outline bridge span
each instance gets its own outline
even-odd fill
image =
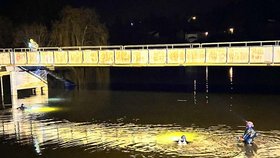
[[[53,47],[42,47],[35,51],[28,48],[16,48],[0,49],[0,66],[46,66],[55,67],[78,66],[93,66],[98,67],[121,66],[133,67],[152,66],[280,66],[280,51],[279,40],[274,41],[258,41],[236,42],[205,43],[177,44],[166,44],[144,45],[99,46]]]
[[[28,48],[10,48],[0,49],[0,93],[1,91],[0,103],[4,109],[6,105],[11,103],[4,93],[4,89],[10,89],[11,93],[11,101],[12,107],[17,107],[18,92],[26,90],[32,90],[32,95],[48,95],[48,89],[47,74],[45,70],[33,72],[26,69],[30,66],[36,66],[53,68],[58,67],[76,66],[79,67],[147,67],[182,66],[206,66],[206,78],[208,78],[208,66],[280,66],[280,50],[279,41],[250,41],[246,42],[234,42],[212,43],[171,44],[139,45],[104,46],[60,47],[41,47],[35,51]]]

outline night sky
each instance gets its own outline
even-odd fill
[[[46,24],[50,26],[52,22],[58,19],[62,8],[68,5],[75,7],[94,8],[100,16],[100,20],[106,25],[110,33],[110,44],[129,44],[152,43],[175,43],[186,42],[185,39],[178,39],[174,36],[181,32],[187,33],[210,32],[208,38],[197,42],[228,41],[261,40],[273,40],[280,39],[280,11],[277,7],[280,6],[280,0],[27,0],[1,0],[0,11],[0,16],[5,16],[12,20],[15,25],[34,22]],[[155,31],[161,34],[161,39],[149,39],[146,33]],[[230,36],[225,34],[230,27],[235,27],[235,34]],[[187,23],[188,19],[194,15],[198,18],[196,22],[191,24]],[[124,37],[123,34],[130,35],[134,37]]]
[[[62,8],[63,6],[70,5],[74,7],[81,7],[95,8],[103,16],[107,17],[120,16],[124,16],[130,18],[136,17],[143,18],[152,15],[171,16],[183,14],[196,14],[205,13],[210,11],[215,8],[225,6],[230,3],[234,1],[234,0],[176,0],[30,0],[26,1],[20,0],[1,0],[1,12],[9,16],[15,15],[20,16],[25,16],[27,12],[29,13],[33,11],[41,14],[48,13],[47,16],[51,16],[56,14],[58,10]]]

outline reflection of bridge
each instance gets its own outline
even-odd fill
[[[43,111],[54,111],[59,109],[52,107],[34,105],[23,111],[13,109],[12,111],[0,113],[0,136],[1,142],[12,142],[10,144],[16,143],[22,145],[33,145],[38,154],[44,154],[44,149],[48,148],[53,149],[62,148],[79,147],[90,152],[102,151],[107,152],[111,150],[115,150],[131,154],[140,153],[144,155],[143,157],[149,157],[152,153],[156,157],[203,157],[207,156],[216,157],[243,157],[248,154],[256,154],[241,150],[243,149],[243,143],[241,148],[237,144],[236,137],[242,135],[243,130],[235,130],[225,125],[212,126],[208,129],[191,127],[182,127],[172,124],[142,124],[128,123],[120,122],[116,123],[72,122],[65,120],[59,120],[50,118],[42,119]],[[279,157],[280,143],[279,134],[280,130],[274,130],[270,131],[258,131],[262,134],[255,141],[258,147],[257,157]],[[177,145],[174,141],[179,139],[183,133],[192,142],[186,146]]]
[[[218,134],[209,134],[210,131],[205,132],[201,130],[190,128],[184,128],[171,124],[160,125],[162,124],[153,125],[149,124],[145,125],[130,123],[127,124],[122,122],[116,123],[97,123],[87,122],[77,123],[64,120],[56,120],[50,119],[40,120],[34,119],[38,115],[31,109],[34,107],[31,107],[24,112],[14,109],[11,115],[0,115],[0,138],[3,137],[4,141],[14,141],[21,145],[33,145],[37,153],[41,154],[46,147],[64,148],[73,147],[81,147],[91,152],[106,150],[115,150],[127,152],[139,152],[143,154],[151,155],[151,153],[158,155],[172,155],[172,157],[185,156],[197,156],[203,153],[222,155],[226,157],[231,157],[238,154],[239,150],[235,144],[227,146],[223,144],[229,144],[234,141],[231,133],[228,132],[227,136]],[[196,140],[196,145],[189,145],[188,148],[182,148],[176,145],[174,141],[179,139],[182,134],[186,135],[190,141]],[[51,108],[49,107],[38,107],[33,109],[47,108]],[[155,156],[159,158],[163,156]]]
[[[0,65],[7,66],[11,65],[20,66],[228,66],[265,66],[269,65],[280,66],[280,50],[279,41],[252,41],[250,42],[234,42],[191,44],[170,44],[148,45],[136,45],[114,46],[95,46],[73,47],[49,47],[39,48],[38,51],[32,51],[27,48],[5,49],[0,49]]]

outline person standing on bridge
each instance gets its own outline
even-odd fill
[[[32,51],[37,51],[39,47],[39,45],[32,39],[30,39],[28,45],[28,46],[31,50]]]

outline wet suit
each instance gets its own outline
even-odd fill
[[[252,128],[254,127],[246,127],[245,131],[242,137],[243,138],[243,142],[245,142],[247,144],[251,144],[252,143],[254,139],[257,135],[256,131]]]
[[[22,105],[16,109],[24,110],[26,107],[25,108],[24,104],[20,104]]]

